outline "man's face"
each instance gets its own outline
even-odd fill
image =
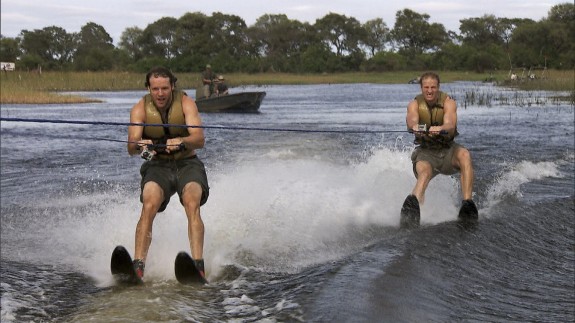
[[[151,76],[149,80],[149,90],[155,105],[159,110],[165,108],[171,104],[172,94],[173,89],[169,77],[157,76]]]
[[[437,80],[433,78],[424,78],[422,81],[421,86],[422,94],[423,94],[426,101],[432,103],[436,101],[437,99],[438,94],[439,90],[439,85]]]

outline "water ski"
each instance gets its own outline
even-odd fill
[[[182,251],[178,253],[175,262],[175,274],[176,278],[180,283],[185,284],[207,284],[207,281],[202,275],[196,266],[195,262],[188,253]]]
[[[112,254],[111,261],[111,271],[117,283],[131,285],[143,284],[142,279],[138,277],[134,268],[132,259],[128,251],[122,246],[117,246],[114,250]]]
[[[402,207],[401,211],[400,224],[400,228],[405,229],[410,229],[419,227],[420,221],[420,212],[419,203],[417,199],[414,195],[409,195],[405,200]]]
[[[478,218],[478,210],[473,200],[464,200],[462,201],[462,205],[461,207],[458,215],[459,219],[472,220],[477,220]]]
[[[463,200],[458,216],[458,221],[461,226],[466,229],[475,228],[477,224],[478,220],[478,210],[475,204],[472,200]]]

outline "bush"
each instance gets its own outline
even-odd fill
[[[375,55],[364,64],[364,68],[366,72],[373,72],[394,71],[403,70],[406,68],[407,64],[405,57],[397,53],[389,52],[379,52]]]

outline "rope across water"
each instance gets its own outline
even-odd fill
[[[213,126],[205,125],[199,126],[187,125],[165,124],[130,123],[119,122],[99,121],[69,120],[63,120],[24,118],[16,118],[0,117],[0,121],[13,122],[49,123],[62,124],[102,125],[121,126],[138,126],[161,127],[171,127],[194,128],[228,130],[257,131],[282,132],[320,133],[348,133],[352,134],[364,133],[368,134],[389,133],[397,133],[408,132],[408,130],[357,130],[353,129],[343,130],[331,130],[309,129],[277,128],[249,127],[237,126]]]

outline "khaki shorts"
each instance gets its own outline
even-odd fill
[[[143,163],[140,169],[141,178],[141,193],[146,183],[151,181],[157,183],[163,190],[165,199],[162,204],[158,212],[163,212],[169,203],[171,196],[177,193],[180,198],[180,203],[182,203],[182,192],[186,184],[190,182],[196,182],[202,187],[202,196],[200,201],[200,205],[206,204],[209,194],[209,189],[207,177],[204,165],[195,155],[194,157],[180,160],[152,160]],[[139,200],[143,202],[142,193]]]
[[[453,166],[452,162],[455,151],[459,148],[464,148],[464,147],[452,141],[447,148],[432,149],[428,148],[416,147],[411,156],[411,159],[413,163],[413,172],[417,178],[416,163],[420,161],[426,161],[430,163],[432,167],[432,178],[439,174],[450,175],[460,172],[459,170]]]
[[[203,87],[203,93],[204,97],[209,98],[211,95],[210,86],[209,84],[205,84]]]

